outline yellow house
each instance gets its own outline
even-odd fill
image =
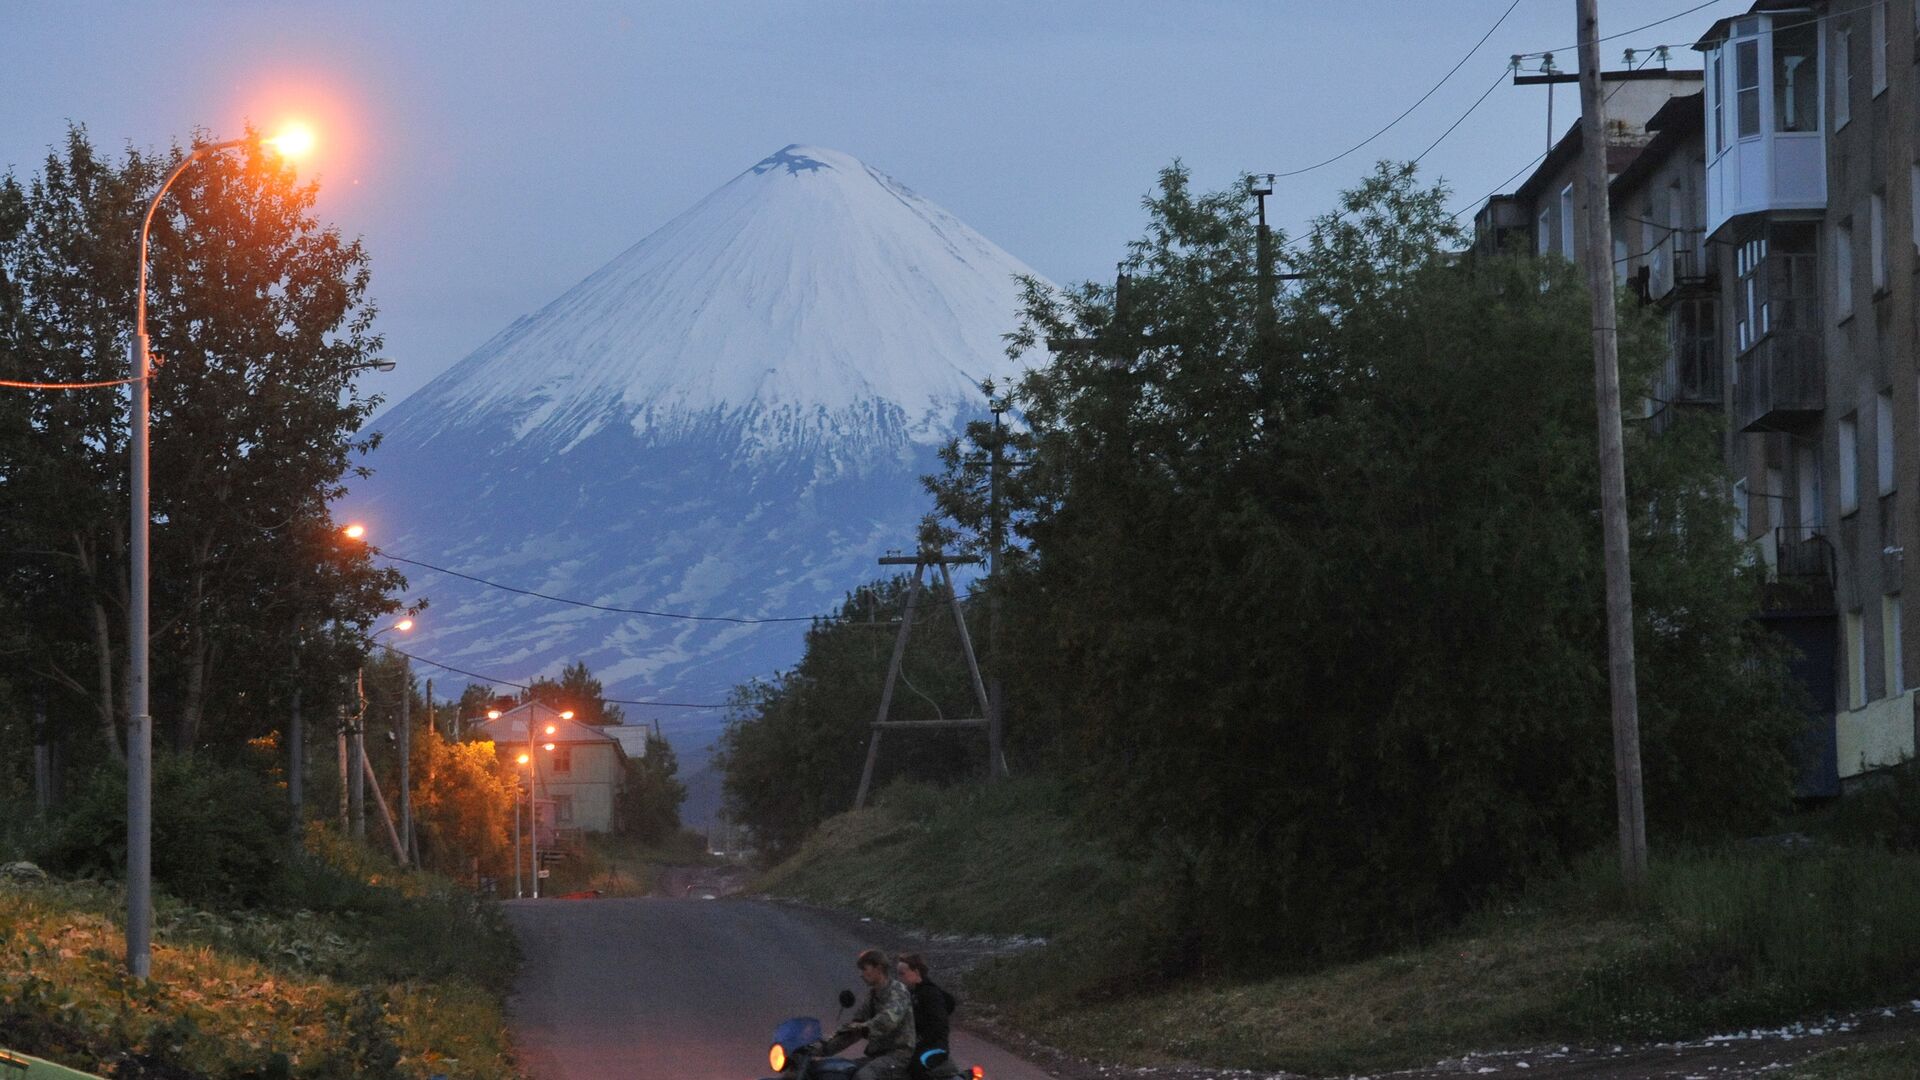
[[[536,700],[516,707],[476,726],[475,736],[493,740],[503,761],[514,764],[522,754],[529,754],[534,768],[534,789],[543,836],[548,829],[606,832],[612,827],[615,797],[624,780],[627,757],[620,741],[602,729],[564,717],[561,711]]]

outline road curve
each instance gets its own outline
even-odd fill
[[[769,1036],[779,1022],[793,1015],[816,1015],[831,1029],[840,988],[857,989],[853,958],[865,944],[843,928],[809,912],[755,900],[626,899],[511,901],[504,906],[524,952],[524,963],[509,1001],[510,1023],[521,1069],[532,1080],[750,1080],[766,1076]],[[989,1080],[1045,1080],[1047,1072],[965,1032],[955,1031],[955,1055],[962,1063],[984,1065]]]

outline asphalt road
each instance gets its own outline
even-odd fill
[[[526,958],[509,1003],[510,1023],[521,1067],[532,1080],[752,1080],[768,1075],[767,1053],[773,1028],[792,1015],[814,1015],[830,1030],[837,1015],[836,995],[843,988],[860,991],[853,958],[867,943],[814,913],[753,900],[624,899],[513,901],[504,905]],[[981,1064],[990,1080],[1043,1080],[1048,1073],[993,1045],[956,1029],[954,1055],[963,1064]]]

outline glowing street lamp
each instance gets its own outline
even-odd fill
[[[132,395],[130,427],[131,491],[129,561],[128,648],[129,654],[127,755],[128,812],[126,964],[131,975],[142,981],[150,977],[152,928],[151,857],[152,719],[150,709],[150,542],[151,510],[149,470],[152,356],[145,317],[151,226],[164,195],[190,166],[217,153],[254,144],[268,146],[287,157],[312,147],[312,132],[296,139],[291,132],[273,139],[239,139],[196,146],[171,171],[149,203],[140,232],[134,332],[128,348]]]

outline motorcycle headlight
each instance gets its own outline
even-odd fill
[[[783,1072],[787,1061],[786,1051],[782,1045],[777,1043],[772,1045],[769,1051],[769,1062],[772,1069],[775,1073]]]

